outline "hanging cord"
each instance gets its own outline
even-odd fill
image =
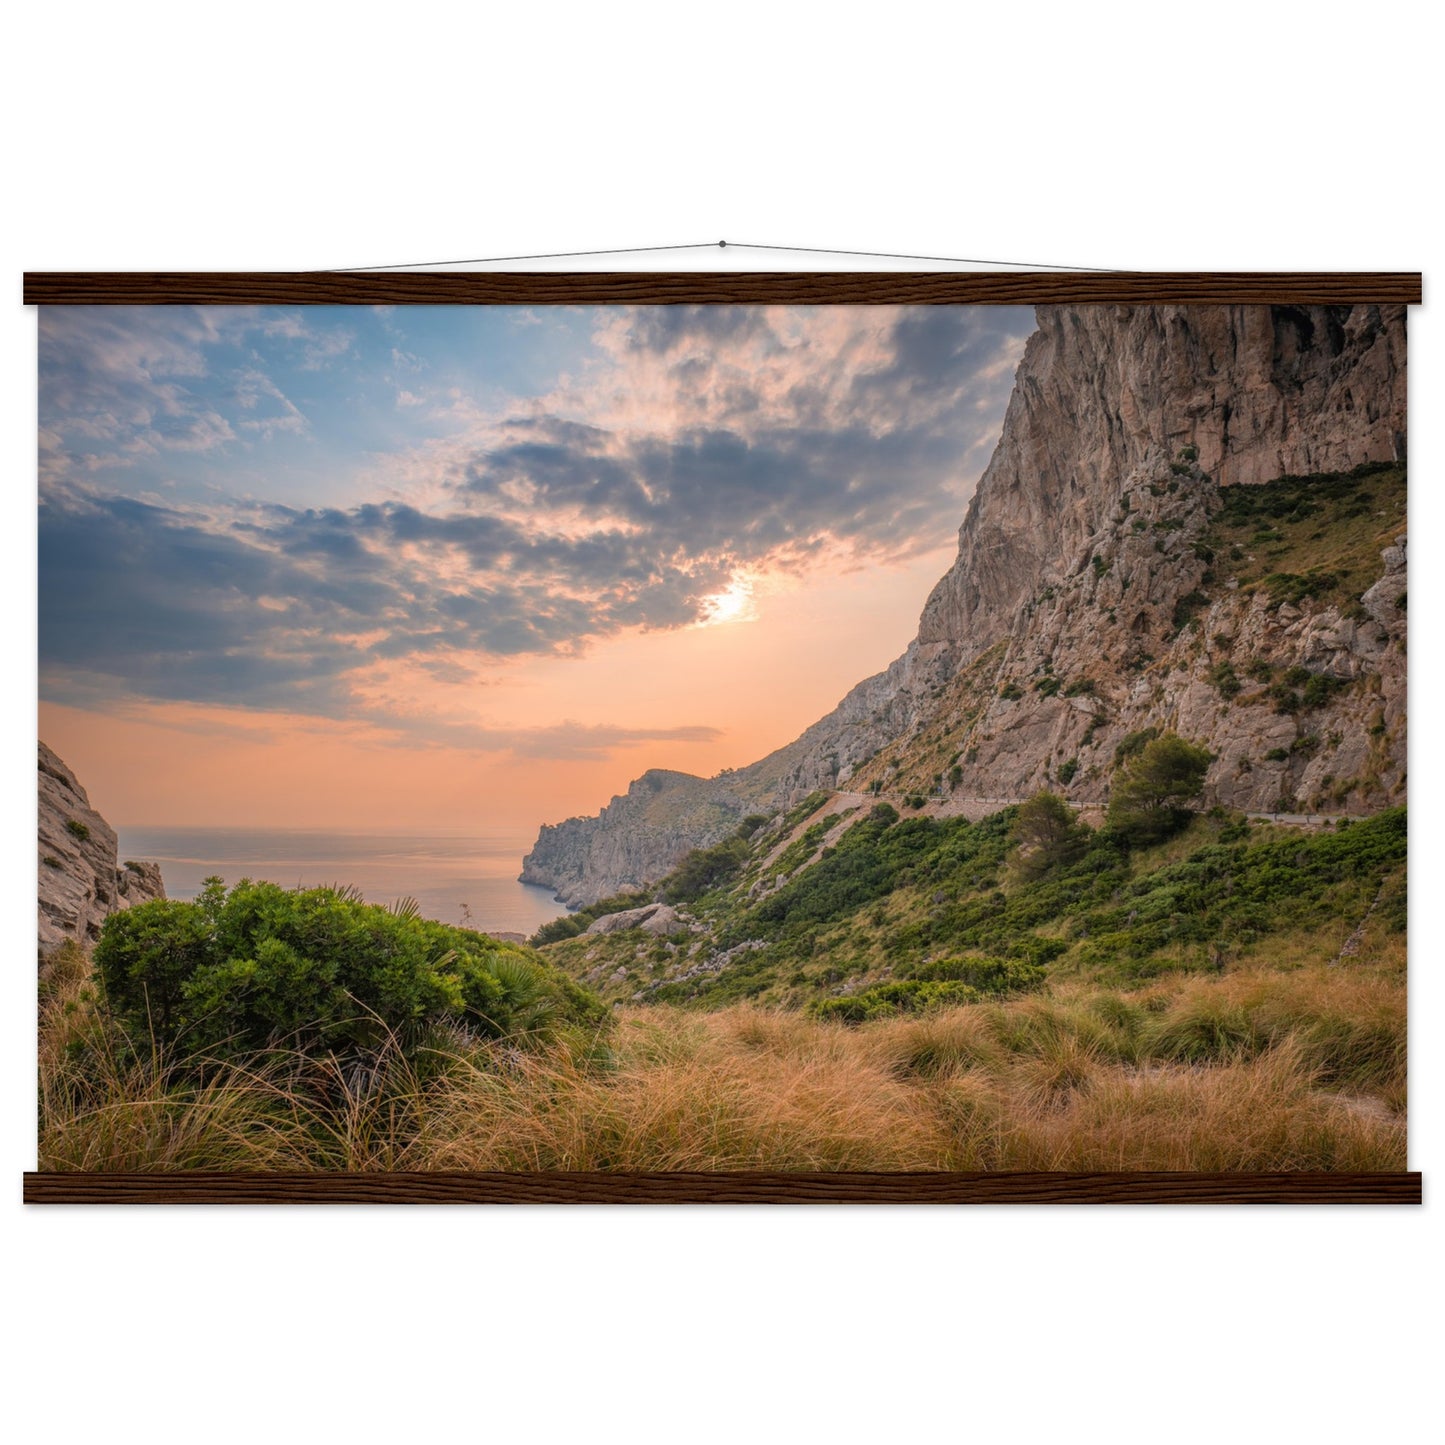
[[[1033,270],[1044,269],[1108,273],[1118,268],[992,260],[801,246],[774,246],[721,241],[670,246],[641,246],[440,261],[337,268],[332,273],[396,270],[414,270],[440,266],[484,265],[537,260],[568,259],[614,255],[628,255],[670,251],[690,251],[716,249],[732,249],[935,262],[962,265],[1015,266]]]

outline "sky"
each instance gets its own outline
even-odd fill
[[[710,774],[752,762],[795,736],[906,647],[929,589],[951,563],[966,502],[991,454],[1033,315],[1030,308],[759,307],[64,308],[39,310],[39,733],[77,772],[97,808],[116,825],[367,828],[518,834],[601,806],[649,766]]]

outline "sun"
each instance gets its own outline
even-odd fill
[[[698,626],[710,626],[732,622],[753,620],[757,615],[751,584],[746,578],[735,577],[723,591],[705,596],[701,600],[704,611],[699,621]]]

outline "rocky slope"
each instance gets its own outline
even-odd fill
[[[41,741],[38,748],[38,949],[42,957],[69,940],[87,947],[98,938],[105,918],[113,911],[165,896],[159,866],[144,862],[118,862],[116,833],[91,806],[85,790],[61,759]]]
[[[1175,728],[1218,754],[1207,784],[1212,800],[1256,811],[1286,804],[1367,812],[1403,795],[1405,762],[1404,457],[1407,424],[1404,307],[1039,307],[997,447],[961,525],[958,558],[925,603],[916,640],[888,670],[857,685],[835,710],[786,748],[726,778],[663,784],[681,826],[667,822],[646,798],[544,831],[527,869],[577,903],[655,879],[689,847],[712,842],[764,795],[775,810],[820,787],[1018,798],[1048,784],[1087,802],[1104,797],[1113,749],[1127,733],[1148,726]],[[1291,511],[1246,527],[1226,502],[1232,489],[1371,466],[1399,468],[1353,484],[1321,483],[1335,509],[1321,519],[1288,483]],[[688,808],[682,795],[718,805],[716,814]]]

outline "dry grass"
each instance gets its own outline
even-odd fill
[[[276,1057],[252,1069],[216,1064],[199,1080],[130,1053],[97,1013],[81,960],[54,968],[44,991],[41,1039],[41,1168],[86,1170],[343,1168],[552,1170],[1399,1169],[1405,1167],[1405,990],[1401,973],[1357,966],[1163,980],[1131,993],[1072,983],[1043,996],[851,1027],[742,1006],[709,1015],[655,1007],[621,1013],[608,1039],[572,1037],[539,1054],[465,1042],[412,1068],[395,1051],[364,1079],[331,1064]]]

